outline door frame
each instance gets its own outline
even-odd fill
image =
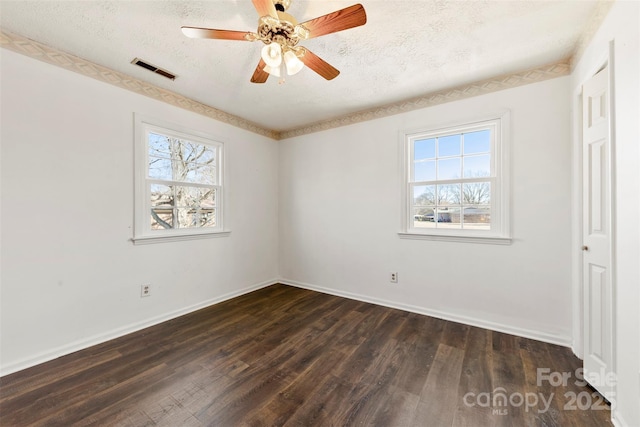
[[[590,70],[586,79],[578,83],[573,95],[573,128],[574,132],[573,147],[573,171],[572,175],[573,187],[572,203],[573,207],[572,246],[573,308],[572,312],[573,334],[572,350],[580,359],[584,359],[584,324],[583,320],[584,312],[583,254],[581,249],[583,244],[583,159],[582,146],[583,142],[582,97],[582,88],[585,82],[590,79],[606,66],[609,67],[609,110],[610,115],[609,144],[609,164],[610,204],[609,208],[610,220],[610,246],[609,251],[611,266],[611,319],[612,349],[611,372],[616,373],[617,346],[616,287],[616,240],[617,231],[615,222],[616,212],[616,178],[615,169],[616,143],[615,79],[614,42],[612,39],[595,66]],[[613,387],[614,397],[617,393],[617,382]]]

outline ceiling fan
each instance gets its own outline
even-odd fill
[[[257,32],[235,31],[183,26],[182,31],[187,37],[214,39],[246,41],[261,41],[265,44],[261,52],[261,58],[251,79],[252,83],[265,83],[270,74],[280,78],[280,83],[284,82],[284,76],[297,74],[305,65],[327,80],[335,78],[340,72],[335,68],[307,49],[297,45],[300,41],[329,34],[366,24],[366,14],[362,4],[357,4],[299,24],[294,17],[285,12],[290,7],[291,0],[252,0],[254,6],[260,16],[258,25]]]

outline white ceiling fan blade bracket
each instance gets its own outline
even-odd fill
[[[309,38],[310,31],[304,26],[301,24],[295,25],[294,32],[296,36],[299,40],[305,40]]]

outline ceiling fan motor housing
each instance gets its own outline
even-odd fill
[[[309,32],[304,26],[298,25],[296,20],[289,14],[282,12],[278,12],[279,20],[270,16],[264,16],[260,18],[257,34],[257,38],[266,44],[275,43],[291,48],[297,45],[299,41],[308,38]]]

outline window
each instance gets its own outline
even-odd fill
[[[508,169],[505,137],[508,123],[508,113],[499,117],[436,130],[424,130],[404,134],[403,143],[405,156],[404,225],[401,237],[411,237],[459,240],[485,241],[491,243],[509,243]]]
[[[223,191],[222,172],[223,144],[205,136],[152,123],[136,116],[136,214],[135,241],[176,239],[200,237],[222,232],[222,205]]]

